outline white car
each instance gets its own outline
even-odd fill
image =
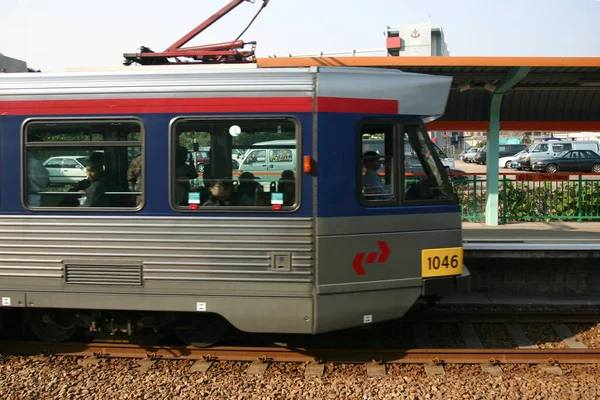
[[[524,154],[525,152],[526,151],[522,151],[514,155],[505,157],[499,158],[499,167],[502,168],[511,168],[511,166],[513,162],[518,160],[520,155]]]
[[[42,164],[47,170],[49,174],[49,180],[51,184],[59,184],[76,183],[87,178],[85,167],[85,164],[89,158],[88,156],[55,156],[57,157],[52,157],[43,162]]]

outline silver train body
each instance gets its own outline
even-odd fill
[[[145,68],[116,71],[50,74],[5,74],[0,76],[0,134],[2,138],[0,189],[0,296],[2,309],[101,310],[132,312],[185,313],[191,317],[208,313],[219,315],[241,331],[314,334],[370,324],[402,317],[420,296],[467,288],[469,271],[462,267],[461,215],[456,201],[385,208],[360,206],[357,198],[339,197],[341,189],[350,186],[348,193],[356,193],[356,169],[346,170],[326,158],[359,158],[361,151],[354,149],[357,131],[334,132],[348,117],[381,118],[438,116],[443,113],[450,85],[450,78],[368,69],[324,68],[296,69]],[[170,169],[166,131],[178,117],[226,115],[247,117],[281,115],[298,119],[297,196],[294,206],[279,213],[269,209],[244,212],[195,213],[175,208],[169,194],[168,174],[159,171]],[[121,209],[34,208],[27,205],[24,183],[24,126],[38,120],[124,117],[138,119],[144,128],[143,149],[147,171],[142,205]],[[425,249],[460,249],[460,273],[453,271],[431,277],[424,276]],[[228,99],[230,110],[161,108],[160,100]],[[158,126],[145,118],[151,114],[164,116],[165,126]],[[136,109],[109,105],[134,100]],[[164,129],[163,138],[150,129]],[[156,109],[148,111],[149,98]]]

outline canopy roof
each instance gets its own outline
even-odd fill
[[[282,67],[335,66],[374,67],[397,69],[408,72],[453,76],[452,88],[443,117],[429,124],[428,128],[432,130],[465,131],[485,131],[489,129],[491,93],[518,69],[527,74],[503,96],[500,118],[502,130],[546,131],[600,131],[600,57],[567,58],[521,57],[316,57],[312,58],[267,58],[257,59],[260,68]]]

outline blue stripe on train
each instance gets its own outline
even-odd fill
[[[357,124],[361,119],[378,116],[341,113],[320,113],[318,117],[318,163],[317,167],[318,181],[318,205],[317,216],[324,217],[404,214],[459,212],[458,205],[366,208],[359,204],[355,178],[357,158]],[[180,215],[197,216],[201,213],[180,213],[171,209],[168,202],[168,158],[164,156],[169,143],[168,128],[174,117],[199,114],[140,114],[132,115],[143,119],[146,131],[145,149],[146,153],[146,203],[144,208],[137,213],[103,212],[102,215],[141,215],[167,216]],[[0,116],[0,131],[1,135],[0,164],[2,171],[0,182],[0,212],[13,214],[30,213],[20,205],[21,183],[20,168],[16,168],[20,163],[20,131],[23,122],[28,116]],[[259,213],[266,217],[279,216],[310,217],[312,213],[312,179],[304,175],[302,182],[302,207],[294,213]],[[293,114],[300,122],[302,127],[302,151],[304,155],[312,154],[312,114],[308,113]],[[41,211],[36,213],[61,215],[86,214],[88,212],[77,212],[65,211],[53,212]],[[242,214],[236,213],[237,216],[256,216],[257,213]],[[389,116],[401,119],[415,120],[415,116],[401,118],[394,116]],[[226,216],[232,213],[217,214],[210,212],[211,216],[221,215]],[[67,114],[53,117],[72,117]],[[90,117],[111,116],[109,115],[95,115]],[[289,114],[268,114],[272,115],[291,115]]]

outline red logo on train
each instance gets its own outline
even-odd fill
[[[371,252],[366,255],[366,253],[359,253],[355,255],[352,265],[357,275],[365,275],[366,273],[364,268],[364,264],[382,263],[386,262],[391,252],[388,245],[386,241],[378,241],[377,244],[381,251],[380,253],[376,252]]]

